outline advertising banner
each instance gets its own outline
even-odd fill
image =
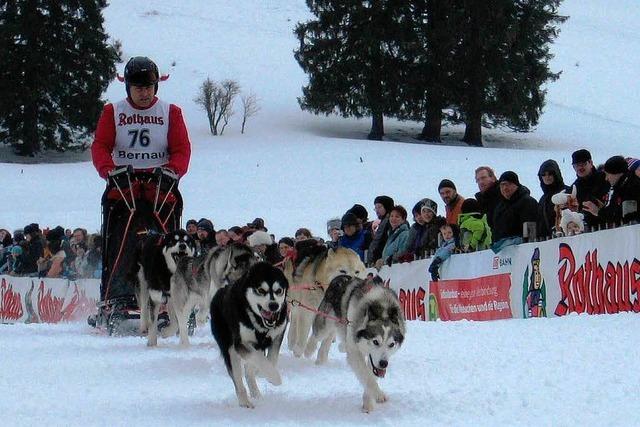
[[[99,298],[99,280],[91,279],[85,279],[74,281],[63,279],[53,279],[5,276],[3,274],[0,278],[0,323],[56,323],[64,321],[74,321],[85,320],[91,314],[96,313],[96,303]]]
[[[434,296],[437,304],[438,316],[441,320],[475,320],[480,321],[512,318],[510,298],[511,276],[507,273],[481,277],[472,279],[442,280],[435,282],[430,282],[430,294]]]

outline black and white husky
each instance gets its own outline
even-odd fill
[[[195,249],[194,240],[183,230],[177,230],[168,234],[151,233],[146,236],[139,246],[134,271],[137,282],[137,296],[140,309],[140,332],[148,331],[148,346],[157,346],[157,327],[159,310],[161,305],[170,301],[172,292],[171,285],[173,276],[181,259],[193,256]]]
[[[176,270],[171,280],[171,297],[169,303],[170,325],[161,331],[164,338],[179,332],[181,346],[189,346],[188,329],[188,321],[194,308],[197,308],[196,323],[201,325],[206,323],[209,312],[211,301],[217,290],[226,284],[237,281],[247,273],[250,267],[259,260],[251,248],[243,244],[234,243],[224,247],[216,247],[198,257],[185,257],[178,262]]]
[[[377,379],[385,376],[390,357],[399,349],[404,340],[406,330],[404,316],[397,296],[393,290],[383,286],[380,280],[365,280],[342,275],[332,280],[319,307],[319,312],[314,319],[312,335],[309,339],[304,356],[311,357],[320,341],[316,364],[321,364],[327,361],[329,349],[337,332],[346,351],[349,365],[364,388],[362,409],[365,413],[373,410],[374,402],[381,403],[387,401],[387,397],[377,384]]]
[[[240,407],[254,408],[249,399],[242,378],[244,374],[252,398],[257,398],[261,395],[256,382],[256,376],[265,377],[271,384],[281,385],[281,377],[276,367],[277,361],[287,322],[287,308],[286,297],[289,284],[282,271],[265,262],[260,262],[253,265],[243,278],[218,290],[211,303],[211,329],[224,360],[228,372],[233,382]]]

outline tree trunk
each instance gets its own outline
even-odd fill
[[[22,133],[22,143],[19,147],[18,155],[33,157],[39,150],[39,146],[37,126],[38,117],[37,110],[37,106],[33,101],[29,101],[24,107]]]
[[[381,140],[384,135],[383,114],[381,113],[373,113],[372,118],[372,124],[370,132],[367,138],[370,140]]]
[[[465,123],[465,132],[464,136],[462,140],[468,144],[474,146],[482,146],[482,138],[481,113],[472,113],[468,118]]]
[[[441,142],[441,138],[442,116],[441,109],[437,107],[433,107],[429,106],[426,113],[425,124],[420,135],[419,134],[419,139],[424,140],[428,142]]]

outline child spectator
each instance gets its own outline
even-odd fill
[[[438,281],[440,277],[439,272],[439,268],[442,263],[450,257],[457,247],[455,231],[457,227],[447,223],[442,223],[439,229],[442,240],[440,245],[432,261],[428,271],[431,275],[432,281]]]
[[[574,212],[568,209],[564,209],[561,214],[560,226],[565,236],[571,236],[583,233],[584,231],[584,216],[582,213]]]
[[[474,199],[471,198],[464,201],[461,208],[461,213],[458,220],[460,231],[460,243],[461,249],[465,252],[481,251],[490,247],[492,242],[492,234],[488,223],[486,214],[480,213],[480,204]]]

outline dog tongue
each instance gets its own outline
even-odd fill
[[[374,367],[373,370],[374,375],[381,378],[384,378],[386,373],[386,369],[381,369]]]
[[[261,313],[262,317],[267,320],[272,321],[275,316],[276,313],[275,312],[267,311],[263,310]]]

